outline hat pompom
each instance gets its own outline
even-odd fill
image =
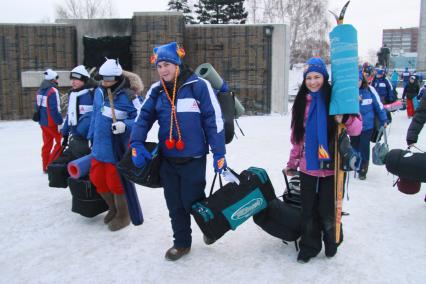
[[[153,64],[155,64],[157,59],[157,55],[156,54],[152,54],[154,55],[151,55],[150,59],[150,63]]]
[[[185,50],[181,47],[180,46],[177,50],[177,53],[180,58],[182,58],[186,55]]]

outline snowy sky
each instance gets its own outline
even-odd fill
[[[381,46],[382,29],[388,28],[415,27],[419,26],[420,8],[420,4],[421,0],[352,0],[346,14],[346,23],[351,23],[358,29],[359,37],[360,55],[366,56],[369,49],[377,49]],[[0,11],[0,22],[7,23],[32,23],[47,19],[54,20],[54,8],[56,3],[61,3],[63,0],[46,0],[42,1],[34,0],[15,0],[11,1],[3,1]],[[131,17],[134,11],[162,11],[166,9],[168,0],[111,0],[115,8],[117,17]],[[341,7],[347,0],[329,0],[329,8],[334,11],[340,11]]]

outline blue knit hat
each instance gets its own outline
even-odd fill
[[[156,46],[153,50],[154,54],[151,58],[151,63],[157,65],[159,62],[164,61],[169,62],[176,65],[180,65],[181,63],[181,59],[185,54],[184,50],[178,46],[176,42],[170,42],[170,43],[157,47]]]
[[[315,72],[319,73],[323,75],[325,80],[328,80],[329,76],[326,66],[324,62],[321,58],[317,57],[312,57],[314,58],[310,58],[306,63],[306,65],[304,73],[304,78],[306,78],[306,75],[311,72]]]

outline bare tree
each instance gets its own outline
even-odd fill
[[[327,33],[330,28],[330,24],[328,20],[328,11],[327,13],[328,0],[249,0],[248,4],[250,15],[249,17],[252,22],[273,23],[290,23],[291,40],[290,44],[291,52],[291,63],[302,62],[312,56],[322,56],[327,62],[329,58],[329,46]],[[258,14],[262,14],[262,19],[258,19]]]
[[[57,4],[55,9],[57,19],[85,19],[100,18],[113,17],[113,10],[111,0],[64,0],[63,5]]]

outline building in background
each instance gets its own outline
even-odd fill
[[[417,52],[418,41],[419,35],[419,30],[416,26],[412,28],[386,29],[383,30],[382,42],[382,46],[390,48],[391,52],[394,53]]]
[[[417,70],[424,71],[422,72],[426,71],[426,48],[424,48],[426,44],[426,0],[421,0],[420,17],[419,29],[418,46],[419,46],[417,58]]]

